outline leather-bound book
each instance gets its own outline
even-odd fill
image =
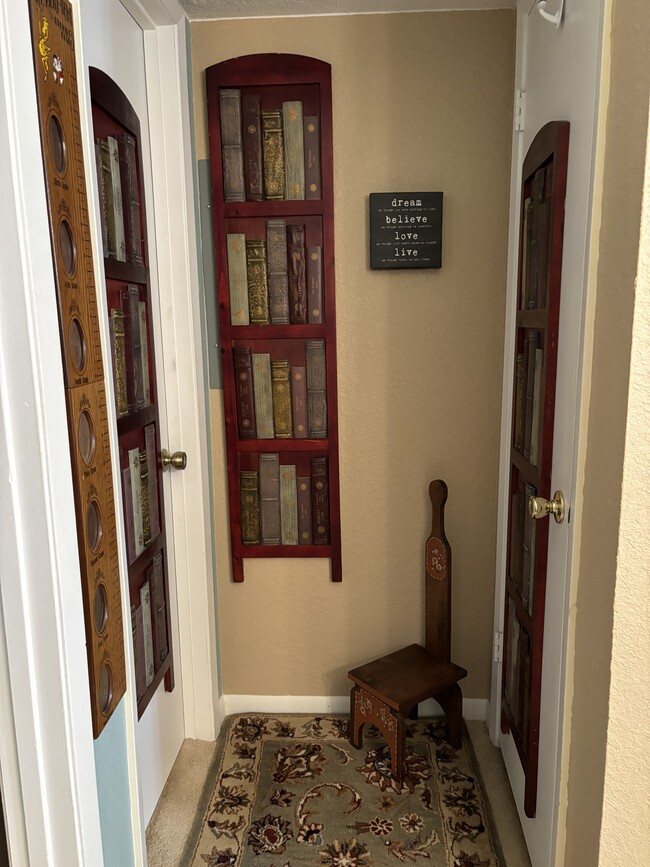
[[[142,521],[143,540],[145,547],[152,541],[151,530],[149,504],[149,492],[148,469],[146,449],[139,452],[140,473],[141,481],[140,490]]]
[[[270,325],[267,273],[266,250],[266,242],[262,240],[246,240],[246,255],[250,325]]]
[[[533,419],[534,386],[535,378],[535,363],[536,351],[539,339],[539,331],[531,329],[527,332],[526,351],[526,366],[525,409],[524,444],[524,449],[523,453],[526,460],[530,460],[531,433],[532,435]]]
[[[166,617],[166,606],[164,590],[163,559],[162,550],[154,555],[151,566],[147,573],[149,577],[151,592],[151,601],[154,629],[154,667],[156,672],[169,653]]]
[[[142,610],[143,620],[144,645],[145,679],[147,688],[153,680],[155,672],[154,663],[153,628],[151,605],[151,596],[149,580],[146,580],[140,589],[140,602]]]
[[[102,152],[99,139],[95,143],[95,156],[99,203],[100,203],[100,218],[102,234],[102,245],[104,258],[108,257],[108,235],[106,215],[107,206],[106,193],[104,174],[102,167]]]
[[[230,317],[231,325],[250,325],[249,312],[247,267],[246,260],[246,239],[244,233],[231,233],[226,236],[227,250]]]
[[[260,545],[260,511],[259,478],[257,471],[240,471],[240,478],[241,535],[243,545]]]
[[[124,224],[127,260],[140,267],[144,265],[142,249],[139,190],[138,186],[137,171],[136,141],[128,132],[117,136],[118,149],[123,199]]]
[[[265,439],[274,437],[273,405],[270,355],[266,353],[252,353],[254,392],[254,401],[257,437]]]
[[[313,528],[313,544],[320,545],[328,545],[330,540],[329,491],[327,457],[313,457],[311,463],[312,524]]]
[[[157,478],[158,466],[158,453],[156,447],[155,424],[151,423],[144,428],[146,455],[147,453],[148,477],[148,492],[151,538],[152,540],[156,538],[160,532],[160,519],[158,495],[158,482]]]
[[[286,325],[290,324],[289,311],[286,221],[281,219],[269,219],[266,223],[266,236],[267,248],[269,311],[271,324]]]
[[[539,432],[539,424],[540,412],[543,401],[542,394],[542,378],[544,355],[544,350],[538,347],[535,351],[533,397],[529,460],[532,465],[537,466],[538,456]]]
[[[292,324],[307,324],[306,265],[305,260],[305,225],[287,225],[287,248],[290,320]]]
[[[286,545],[298,545],[298,540],[297,491],[296,486],[296,465],[280,465],[280,506],[281,528],[281,544]]]
[[[136,694],[138,701],[144,694],[147,688],[145,665],[145,644],[144,635],[143,612],[141,604],[136,607],[135,614],[135,644],[134,648],[135,660],[136,684]]]
[[[290,200],[301,200],[305,198],[305,163],[302,101],[286,101],[282,105],[285,155],[285,199]]]
[[[320,131],[320,121],[318,116],[306,116],[304,120],[305,178],[305,198],[310,199],[322,199],[321,178]]]
[[[132,489],[130,473],[130,466],[126,466],[122,471],[122,486],[123,508],[128,563],[129,565],[135,561],[136,557],[134,513],[133,510]]]
[[[291,438],[293,434],[290,377],[290,362],[286,360],[271,360],[271,367],[274,429],[276,438]]]
[[[327,438],[326,364],[325,355],[325,343],[323,339],[307,341],[305,345],[307,388],[307,400],[308,434],[310,438]]]
[[[311,477],[297,477],[297,495],[298,517],[298,544],[303,545],[309,545],[313,543],[312,512],[311,489]]]
[[[281,536],[280,515],[280,488],[279,465],[279,454],[261,453],[259,457],[260,499],[260,517],[262,545],[279,545]]]
[[[515,408],[514,431],[514,440],[513,445],[523,455],[525,415],[525,358],[524,353],[518,353],[516,357],[515,380]]]
[[[99,149],[99,155],[102,178],[101,188],[102,192],[102,206],[106,227],[106,244],[105,257],[117,259],[117,246],[115,220],[115,213],[113,205],[113,187],[111,171],[111,157],[108,142],[103,139],[97,139],[96,145]]]
[[[137,286],[130,285],[122,291],[122,307],[124,314],[126,357],[126,378],[129,409],[132,411],[144,408],[144,388],[139,303],[139,291]]]
[[[126,352],[124,314],[122,310],[116,309],[110,309],[110,324],[113,361],[113,368],[117,417],[125,416],[129,410],[126,376]]]
[[[262,110],[262,140],[263,162],[263,185],[265,198],[271,200],[282,200],[285,196],[285,173],[284,142],[281,111],[277,109]]]
[[[242,99],[243,133],[244,168],[245,191],[246,201],[261,201],[263,196],[262,150],[260,96],[252,94],[243,94]]]
[[[307,249],[307,299],[308,321],[311,324],[322,324],[323,320],[323,313],[322,304],[323,300],[322,281],[322,246],[309,246]]]
[[[108,135],[107,139],[110,157],[110,172],[113,194],[112,199],[115,228],[116,256],[117,260],[127,262],[122,189],[117,138]]]
[[[242,141],[241,95],[238,89],[222,89],[219,93],[221,138],[224,192],[224,202],[231,202],[245,201],[243,146]]]
[[[143,391],[143,407],[149,406],[151,402],[150,397],[150,383],[149,360],[148,338],[147,325],[147,306],[145,301],[138,301],[138,311],[140,335],[140,350],[142,371]]]
[[[134,534],[135,556],[136,558],[144,551],[142,504],[141,487],[141,478],[140,455],[138,447],[128,450],[128,455],[130,474],[130,483]]]
[[[293,434],[295,438],[308,438],[307,406],[307,392],[306,367],[291,367],[291,392],[293,427]]]
[[[252,361],[251,347],[247,346],[237,346],[233,348],[236,403],[238,434],[241,439],[253,439],[257,437]]]

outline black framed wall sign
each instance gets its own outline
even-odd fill
[[[443,192],[407,192],[403,193],[371,193],[369,197],[370,217],[370,269],[441,268],[442,216]]]

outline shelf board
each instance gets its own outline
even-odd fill
[[[233,546],[233,554],[244,559],[265,558],[289,558],[294,557],[329,558],[333,557],[333,547],[328,545],[244,545],[240,543]]]
[[[326,337],[328,333],[328,326],[323,324],[299,325],[295,325],[239,326],[231,326],[222,332],[222,345],[229,340],[259,340],[296,338],[313,339]]]
[[[145,284],[148,279],[148,268],[139,266],[129,262],[125,262],[111,258],[104,258],[104,268],[106,278],[128,283]]]
[[[545,330],[547,325],[547,311],[544,307],[543,309],[530,309],[517,311],[517,326],[521,328]]]
[[[138,578],[138,583],[142,583],[139,578],[142,574],[144,567],[163,546],[164,534],[160,531],[157,536],[150,542],[144,550],[133,562],[128,565],[129,581],[134,578]]]
[[[153,403],[152,405],[130,413],[117,419],[118,436],[128,433],[141,427],[143,427],[156,420],[157,412],[156,407]]]
[[[237,452],[301,452],[305,451],[324,452],[328,450],[328,439],[304,439],[288,438],[286,439],[261,439],[237,440],[236,445]]]
[[[140,719],[160,684],[172,667],[172,654],[170,651],[158,670],[157,670],[151,683],[147,688],[144,694],[139,698],[137,703],[138,715],[138,719]]]
[[[265,200],[257,202],[232,202],[224,204],[224,219],[247,217],[253,218],[258,217],[307,216],[322,215],[324,211],[324,204],[322,199],[313,199],[309,200]]]
[[[525,480],[533,484],[537,490],[539,490],[540,480],[539,468],[533,465],[515,448],[511,446],[511,463],[515,465]]]

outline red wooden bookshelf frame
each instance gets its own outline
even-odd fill
[[[332,132],[331,65],[313,58],[284,54],[259,54],[231,59],[206,69],[206,77],[213,199],[213,213],[217,276],[217,293],[223,378],[233,577],[234,582],[244,581],[243,560],[247,558],[287,557],[325,557],[331,559],[331,580],[337,582],[342,580],[337,405],[336,328],[334,255],[333,145]],[[308,98],[313,107],[314,94],[318,92],[318,111],[304,110],[305,115],[318,114],[320,118],[322,199],[224,203],[219,98],[220,88],[235,88],[263,93],[279,107],[282,100]],[[230,322],[226,245],[227,221],[258,219],[263,220],[274,217],[320,217],[322,226],[324,323],[316,325],[260,326],[232,326]],[[270,340],[304,340],[318,338],[325,339],[326,357],[328,424],[328,439],[284,439],[240,440],[237,433],[232,348],[236,341],[256,342]],[[308,456],[311,451],[328,456],[330,523],[330,545],[291,546],[243,545],[241,541],[241,513],[239,491],[239,470],[242,455],[262,452],[279,453],[281,462],[289,451]]]
[[[520,484],[532,484],[539,496],[552,500],[551,481],[560,303],[565,195],[566,191],[569,138],[569,122],[555,121],[544,126],[532,142],[524,161],[520,204],[521,226],[519,245],[518,306],[516,321],[517,336],[514,363],[516,371],[517,355],[526,331],[534,330],[540,334],[539,343],[544,349],[540,388],[541,402],[538,423],[538,466],[533,465],[515,446],[516,375],[513,386],[513,422],[511,436],[511,473],[508,542],[508,553],[513,543],[513,520],[512,497]],[[510,556],[507,564],[503,668],[502,709],[502,731],[512,733],[525,773],[524,809],[527,816],[535,817],[537,792],[545,595],[547,576],[549,518],[535,522],[535,549],[532,589],[532,617],[525,605],[510,569]],[[545,307],[522,310],[523,252],[526,241],[524,234],[525,200],[529,195],[536,170],[553,165],[553,177],[550,195],[550,212]],[[517,667],[518,688],[524,702],[528,702],[528,732],[510,707],[504,692],[508,666],[510,642],[508,611],[510,605],[531,644],[529,685],[525,681],[524,672]]]
[[[157,393],[155,355],[151,330],[151,294],[147,256],[147,235],[145,202],[142,186],[142,157],[139,118],[126,96],[110,77],[97,68],[89,67],[94,134],[96,138],[128,132],[135,138],[136,146],[141,221],[143,266],[104,257],[107,297],[111,297],[127,284],[138,285],[141,299],[146,301],[148,314],[150,394],[151,404],[140,410],[132,411],[117,420],[120,474],[125,462],[126,451],[144,439],[144,427],[154,422],[158,449],[160,449],[160,429]],[[172,632],[170,614],[168,552],[160,461],[158,461],[158,500],[161,531],[128,566],[128,577],[130,604],[140,605],[139,591],[146,579],[146,570],[157,553],[163,550],[163,573],[168,649],[168,654],[154,674],[153,680],[137,703],[139,719],[164,678],[166,692],[174,689]],[[118,507],[122,510],[122,498]]]

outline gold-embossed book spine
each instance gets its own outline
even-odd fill
[[[141,483],[140,488],[143,540],[145,547],[150,543],[152,538],[151,531],[149,497],[148,467],[146,450],[142,450],[139,454],[140,474]]]
[[[325,355],[325,341],[321,339],[306,342],[305,350],[307,375],[307,405],[308,427],[309,436],[313,438],[327,438],[326,364]]]
[[[241,95],[238,89],[222,89],[219,94],[221,139],[224,189],[224,202],[236,202],[245,201],[243,146],[242,142]]]
[[[250,325],[270,325],[266,252],[266,242],[262,240],[246,240],[246,255]]]
[[[296,470],[295,465],[280,465],[280,509],[281,531],[281,544],[286,545],[298,545],[298,524],[297,503]]]
[[[285,199],[290,200],[301,200],[305,198],[305,160],[303,130],[303,110],[301,101],[287,101],[282,103],[285,156]]]
[[[293,433],[290,379],[290,362],[286,360],[271,360],[274,426],[276,438],[291,438]]]
[[[307,249],[307,306],[308,320],[309,324],[322,324],[323,320],[322,256],[322,246],[309,246]]]
[[[248,286],[246,256],[246,241],[244,233],[232,233],[227,235],[227,252],[230,316],[231,325],[246,325],[250,324],[249,313]]]
[[[270,355],[266,353],[252,353],[254,392],[254,400],[257,434],[257,438],[266,439],[274,438],[274,430]]]
[[[321,164],[320,141],[320,119],[316,116],[306,116],[304,120],[305,177],[305,198],[310,199],[322,199]]]
[[[262,110],[262,143],[263,157],[264,191],[265,198],[271,200],[282,200],[285,196],[285,187],[286,181],[285,172],[284,141],[282,123],[282,114],[280,110],[275,109],[271,110]]]
[[[241,534],[243,545],[256,545],[260,543],[260,508],[259,485],[259,474],[255,471],[240,471]]]
[[[276,325],[286,325],[290,324],[289,310],[286,221],[282,219],[269,219],[266,223],[266,230],[268,269],[268,284],[270,323]]]
[[[116,405],[118,418],[125,415],[129,412],[126,372],[126,340],[123,310],[111,309],[111,324],[113,351],[114,377]]]

